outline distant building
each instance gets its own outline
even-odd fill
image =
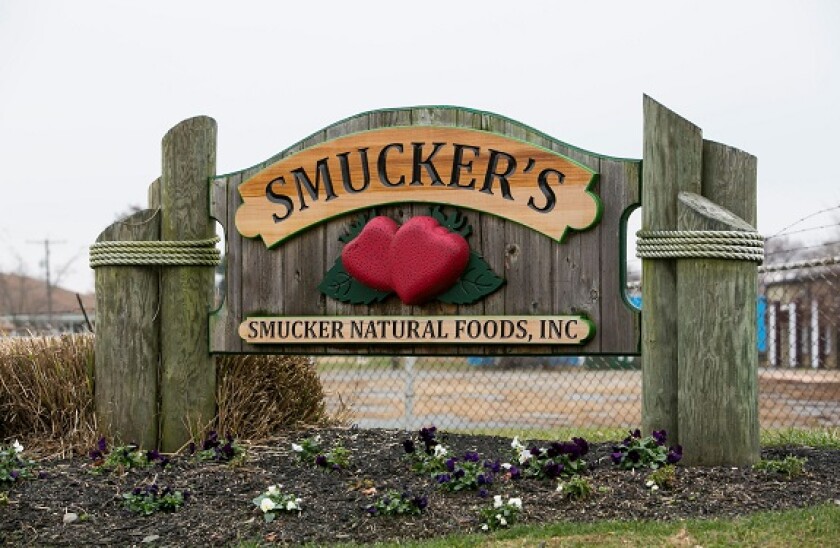
[[[95,298],[93,294],[80,294],[82,305],[74,292],[55,286],[51,288],[49,300],[45,281],[21,275],[0,273],[0,336],[19,336],[31,334],[50,334],[88,331],[88,324],[85,315],[85,311],[91,324],[94,318]]]

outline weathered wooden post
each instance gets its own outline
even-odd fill
[[[720,258],[685,257],[677,261],[679,324],[679,424],[680,442],[685,448],[685,463],[697,465],[743,465],[755,463],[760,455],[758,406],[756,298],[758,294],[757,260],[760,262],[762,241],[755,231],[756,215],[756,158],[739,150],[705,140],[703,156],[703,197],[683,192],[679,197],[678,230],[683,231],[717,231],[721,234],[713,240],[729,250],[720,252]],[[742,233],[743,237],[722,238],[726,232]]]
[[[699,128],[645,95],[643,102],[644,119],[642,182],[642,231],[673,230],[677,224],[677,209],[676,196],[680,191],[701,192],[702,132]],[[644,432],[665,429],[674,443],[678,440],[677,379],[678,360],[677,347],[677,294],[676,261],[672,259],[643,260],[642,271],[644,298],[644,318],[642,324],[642,382],[643,386],[642,419]]]
[[[92,266],[96,266],[95,280],[97,320],[95,330],[95,407],[102,432],[119,442],[133,442],[149,448],[156,447],[158,432],[157,407],[157,386],[160,343],[158,322],[154,320],[159,306],[158,288],[159,282],[157,269],[107,263],[100,267],[92,255]],[[160,240],[160,217],[158,211],[149,209],[141,211],[113,224],[101,233],[96,242],[104,252],[109,252],[109,244],[113,242],[139,242]]]
[[[161,270],[161,385],[160,389],[161,417],[160,445],[163,451],[175,451],[190,439],[191,433],[207,426],[215,416],[215,363],[209,352],[207,315],[212,305],[213,269],[206,266],[170,266]],[[209,180],[215,173],[217,127],[213,119],[203,116],[183,121],[168,132],[162,142],[163,156],[160,196],[161,202],[161,241],[201,240],[212,238],[214,231],[209,215]]]
[[[643,230],[639,233],[638,252],[643,260],[644,316],[642,335],[643,393],[643,425],[646,430],[667,429],[670,441],[684,445],[686,463],[699,465],[752,464],[759,457],[756,329],[757,263],[763,259],[763,241],[753,228],[756,221],[756,158],[737,150],[702,139],[701,130],[646,97],[643,178]]]

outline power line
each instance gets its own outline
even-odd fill
[[[52,287],[50,263],[50,245],[63,244],[67,242],[65,241],[50,240],[48,237],[40,241],[29,241],[26,243],[33,244],[44,245],[44,265],[46,276],[46,285],[47,307],[48,320],[50,324],[52,324],[53,316],[52,303]]]

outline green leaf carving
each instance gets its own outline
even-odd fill
[[[488,295],[500,288],[504,284],[505,280],[496,275],[484,259],[474,251],[471,251],[468,264],[464,272],[456,283],[445,292],[437,296],[437,300],[445,303],[458,305],[465,304],[471,304]]]
[[[370,304],[374,302],[379,302],[385,299],[391,293],[375,290],[363,284],[354,278],[345,270],[341,261],[341,257],[338,257],[333,266],[327,273],[317,288],[324,294],[341,302],[353,304]]]
[[[436,204],[430,208],[430,215],[437,220],[440,225],[446,227],[451,231],[459,234],[465,238],[469,237],[472,232],[472,228],[467,219],[459,210],[455,209],[451,215],[446,215],[441,206]]]
[[[363,229],[367,222],[376,216],[376,209],[371,209],[366,212],[359,214],[355,220],[351,221],[347,232],[338,238],[340,241],[346,244],[356,238]]]

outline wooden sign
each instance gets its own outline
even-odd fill
[[[222,304],[210,317],[210,350],[216,353],[269,353],[419,355],[476,355],[637,354],[639,350],[640,316],[623,298],[624,220],[639,202],[641,161],[611,158],[582,151],[501,116],[458,108],[427,107],[369,112],[338,122],[250,169],[215,177],[211,186],[211,214],[227,228],[226,271]]]
[[[266,245],[270,247],[303,230],[337,215],[381,205],[414,202],[452,205],[490,213],[517,222],[561,242],[569,229],[586,230],[600,218],[600,200],[590,189],[597,175],[592,170],[558,153],[500,135],[468,129],[430,126],[379,129],[348,136],[317,145],[280,160],[251,177],[238,187],[243,201],[236,214],[236,229],[245,237],[261,236]]]
[[[526,344],[531,345],[562,344],[583,345],[594,333],[594,327],[590,321],[580,316],[521,316],[517,317],[491,316],[401,316],[359,317],[320,318],[306,317],[262,317],[248,318],[240,325],[239,334],[243,340],[253,344],[387,344],[444,344],[448,345],[467,344]]]

